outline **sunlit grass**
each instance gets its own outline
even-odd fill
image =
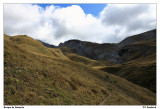
[[[101,103],[110,93],[111,95],[110,99],[105,102],[105,104],[141,104],[156,104],[155,94],[147,89],[141,87],[114,75],[92,68],[98,66],[104,66],[105,64],[97,61],[91,60],[87,58],[73,54],[69,54],[67,55],[59,49],[49,48],[45,47],[39,42],[27,36],[18,36],[10,37],[5,35],[4,38],[4,104],[7,105],[97,105]],[[117,102],[120,98],[121,102]]]

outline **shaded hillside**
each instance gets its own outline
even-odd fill
[[[100,44],[88,42],[73,40],[67,41],[63,44],[60,44],[60,46],[67,46],[71,48],[73,48],[74,53],[87,57],[91,59],[99,60],[103,65],[96,66],[92,66],[93,68],[102,70],[116,75],[124,78],[132,82],[142,86],[149,89],[154,92],[156,92],[156,30],[152,30],[147,32],[132,36],[125,39],[119,43],[117,44]],[[113,64],[109,63],[109,61],[114,63],[118,63],[117,64]],[[104,61],[108,61],[105,64]],[[65,52],[63,49],[61,51]]]
[[[60,47],[60,48],[63,52],[65,56],[67,56],[70,60],[75,62],[78,63],[79,63],[90,66],[91,67],[105,66],[105,63],[95,60],[93,60],[89,58],[78,55],[76,53],[75,49],[73,49],[66,47]]]
[[[137,59],[142,57],[143,59],[143,57],[151,55],[153,56],[154,57],[150,57],[153,59],[157,59],[156,58],[156,40],[157,39],[153,38],[152,39],[144,41],[137,42],[124,46],[119,52],[120,58],[118,59],[123,61],[123,63],[126,62]],[[155,55],[153,55],[151,54],[155,54]]]
[[[7,105],[74,105],[96,105],[100,104],[113,105],[143,105],[147,105],[156,104],[156,96],[154,93],[147,89],[132,83],[124,79],[114,75],[98,70],[94,69],[88,65],[81,63],[86,60],[89,64],[91,62],[99,64],[98,62],[77,55],[77,58],[70,59],[68,54],[68,56],[63,54],[60,49],[56,48],[48,48],[44,46],[39,42],[27,36],[17,36],[11,37],[4,34],[4,104]],[[78,60],[82,59],[81,62],[76,62],[78,57]],[[109,98],[106,100],[107,96]],[[76,57],[76,55],[73,56]]]
[[[152,40],[156,40],[156,30],[152,30],[150,31],[136,35],[128,37],[119,43],[115,44],[106,43],[104,44],[100,44],[89,42],[82,41],[78,40],[70,40],[63,43],[59,44],[59,47],[67,46],[67,47],[75,49],[76,53],[76,54],[87,57],[92,59],[99,60],[105,60],[116,63],[123,63],[127,61],[123,59],[122,55],[125,55],[127,47],[125,47],[133,43],[143,41]],[[142,56],[143,55],[137,55],[135,58]],[[138,49],[140,48],[136,48],[136,46],[134,48]],[[144,52],[148,52],[150,51],[146,51]],[[131,54],[134,55],[136,54]]]
[[[101,68],[100,69],[107,72],[117,75],[126,79],[132,82],[147,88],[154,92],[156,92],[156,41],[155,39],[153,40],[148,40],[134,43],[124,47],[122,50],[123,50],[123,54],[121,57],[121,59],[125,61],[126,63],[122,65],[109,66]]]
[[[118,46],[121,48],[132,43],[142,41],[146,41],[151,39],[155,39],[156,37],[156,29],[152,30],[151,30],[143,33],[128,37],[119,43]]]
[[[64,46],[75,49],[76,50],[76,54],[87,57],[91,59],[98,60],[107,60],[109,61],[118,63],[117,59],[119,58],[119,54],[118,53],[119,49],[116,44],[100,44],[96,43],[88,42],[77,40],[71,40],[67,41],[64,43],[59,44],[59,47],[63,47]]]

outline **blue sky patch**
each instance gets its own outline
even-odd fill
[[[92,14],[94,16],[98,16],[101,11],[108,5],[106,4],[36,4],[44,8],[47,6],[53,5],[56,6],[62,7],[66,7],[74,5],[79,5],[83,10],[86,14]]]

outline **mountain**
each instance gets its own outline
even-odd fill
[[[98,61],[99,61],[104,65],[99,65],[99,67],[94,66],[94,68],[105,71],[112,74],[122,77],[133,83],[137,84],[150,90],[156,93],[156,30],[153,30],[146,32],[136,35],[128,37],[119,43],[115,44],[100,44],[76,40],[70,40],[60,44],[59,46],[62,47],[68,47],[74,51],[73,53]],[[67,52],[65,50],[61,49],[63,52]]]
[[[108,62],[107,63],[106,66],[97,67],[97,69],[105,71],[109,73],[111,73],[124,78],[132,82],[147,88],[156,93],[156,30],[151,30],[151,31],[128,37],[119,43],[115,44],[100,44],[82,41],[76,40],[72,40],[66,41],[66,42],[59,45],[60,47],[64,47],[65,46],[73,49],[74,53],[83,56],[87,57],[91,59],[99,60],[104,62],[104,60]],[[109,61],[113,63],[110,65]],[[61,51],[65,52],[63,49]]]
[[[144,33],[142,33],[137,35],[131,36],[125,39],[119,43],[112,44],[108,43],[101,44],[89,42],[77,40],[70,40],[63,43],[61,43],[60,42],[59,47],[67,46],[66,47],[72,48],[76,50],[76,54],[90,58],[96,60],[105,60],[110,61],[116,63],[123,63],[127,61],[123,58],[122,57],[123,54],[124,56],[127,50],[127,46],[136,42],[151,40],[155,40],[156,42],[156,30],[152,30]],[[153,51],[149,49],[146,51],[144,52]]]
[[[128,81],[120,77],[105,71],[99,70],[100,68],[104,68],[108,65],[120,65],[104,60],[95,60],[82,56],[76,54],[77,51],[74,49],[66,47],[56,48],[49,48],[45,46],[40,42],[29,37],[25,35],[12,36],[4,35],[4,105],[156,105],[156,94],[148,89]],[[110,46],[109,44],[105,44],[105,46]]]
[[[107,60],[113,62],[118,62],[117,59],[119,58],[119,54],[118,53],[119,49],[116,44],[100,44],[96,43],[88,42],[77,40],[70,40],[63,43],[60,43],[59,46],[60,47],[66,46],[67,47],[75,49],[77,54],[83,56],[96,60]]]

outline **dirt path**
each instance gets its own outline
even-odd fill
[[[102,105],[106,102],[104,101],[108,101],[107,100],[111,95],[111,93],[109,93],[109,95],[98,105]]]

